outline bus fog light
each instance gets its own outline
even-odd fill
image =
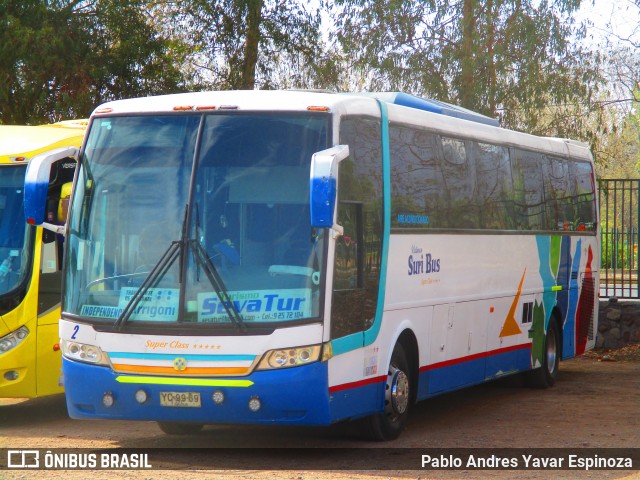
[[[18,379],[19,378],[19,374],[18,371],[12,370],[11,371],[7,371],[4,375],[4,378],[9,381],[14,381]]]
[[[115,398],[111,392],[107,392],[103,395],[102,400],[102,404],[107,408],[109,408],[113,406],[115,402]]]
[[[142,390],[142,389],[135,392],[135,397],[136,401],[140,404],[144,404],[148,399],[148,396],[146,392],[146,391]]]
[[[257,412],[261,407],[261,403],[260,399],[256,396],[253,397],[252,396],[248,404],[249,409],[253,412]]]
[[[215,405],[221,405],[224,401],[225,397],[223,392],[218,390],[219,391],[215,391],[212,395],[212,399]]]

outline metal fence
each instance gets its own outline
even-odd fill
[[[640,298],[638,283],[640,268],[638,257],[640,215],[639,202],[640,179],[600,179],[599,184],[600,217],[601,229],[601,252],[600,297]]]

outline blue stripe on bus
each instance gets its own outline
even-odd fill
[[[173,360],[178,357],[188,360],[215,361],[252,361],[255,359],[255,355],[209,355],[187,354],[175,353],[177,354],[145,353],[118,352],[107,352],[110,358],[142,359],[149,360]]]
[[[554,277],[555,273],[551,271],[550,261],[551,257],[551,237],[546,235],[536,235],[536,241],[540,263],[539,274],[543,284],[543,292],[542,299],[545,315],[544,332],[546,332],[553,307],[556,302],[557,295],[555,291],[552,291],[552,287],[557,283]]]
[[[579,295],[579,289],[578,274],[575,279],[571,279],[569,285],[569,290],[568,307],[565,316],[566,320],[564,325],[562,338],[563,342],[562,355],[564,359],[570,358],[574,356],[576,351],[575,338],[576,340],[575,324]],[[581,241],[578,239],[571,267],[571,272],[579,272],[581,260]]]
[[[329,388],[331,401],[331,416],[332,422],[361,417],[377,413],[382,413],[384,409],[383,399],[386,376],[382,376],[363,381],[333,387]]]
[[[509,374],[529,370],[531,366],[531,349],[532,345],[528,343],[482,353],[425,366],[420,368],[418,395],[419,400],[439,394],[482,383],[488,380],[496,379]]]
[[[527,343],[449,360],[420,367],[418,391],[418,399],[420,400],[433,396],[502,377],[508,374],[529,370],[531,366],[531,343]],[[383,392],[386,376],[380,376],[364,380],[330,387],[332,402],[332,416],[335,421],[351,415],[355,416],[382,410],[384,406],[376,402],[384,397]],[[354,404],[358,404],[354,412]]]
[[[333,354],[338,355],[370,345],[377,339],[381,326],[383,314],[386,288],[387,264],[390,236],[391,208],[390,154],[388,120],[388,116],[386,103],[376,99],[381,113],[381,137],[382,159],[383,189],[383,236],[381,257],[380,278],[379,288],[376,312],[372,326],[366,331],[346,336],[332,341]]]

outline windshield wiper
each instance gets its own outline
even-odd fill
[[[122,330],[124,326],[130,319],[132,315],[147,292],[158,280],[164,276],[178,258],[183,256],[186,245],[186,234],[187,228],[186,224],[188,212],[188,205],[187,203],[183,217],[183,222],[180,240],[176,240],[172,242],[152,269],[141,285],[128,302],[116,321],[114,326],[120,330]],[[181,260],[180,265],[180,279],[182,279],[182,273],[183,263]]]
[[[204,272],[218,297],[231,321],[239,327],[243,333],[246,333],[247,328],[235,305],[229,295],[226,287],[215,266],[205,250],[198,240],[191,240],[190,245],[193,250],[196,262],[203,267]]]
[[[135,310],[150,288],[156,283],[158,279],[165,275],[169,269],[180,255],[183,243],[183,240],[173,241],[165,251],[160,259],[149,273],[141,285],[130,299],[114,324],[115,327],[121,330],[128,321]]]
[[[178,258],[186,256],[188,248],[192,248],[196,264],[202,267],[209,281],[218,297],[222,302],[224,308],[232,322],[240,328],[242,332],[246,333],[246,325],[229,295],[226,287],[216,268],[211,261],[207,253],[198,240],[186,240],[187,234],[186,219],[183,223],[181,239],[172,242],[167,249],[128,302],[116,321],[114,326],[120,330],[124,329],[124,325],[128,322],[147,292],[158,280],[164,276]],[[182,279],[183,260],[180,264],[180,278]],[[199,228],[196,216],[196,235]],[[185,209],[185,220],[187,215],[188,205]]]

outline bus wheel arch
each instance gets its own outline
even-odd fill
[[[556,322],[558,337],[558,343],[557,347],[558,351],[558,356],[559,362],[563,357],[563,338],[564,334],[563,329],[563,320],[564,316],[561,311],[559,307],[555,306],[553,310],[551,315],[550,322],[554,321]]]
[[[553,386],[557,378],[561,356],[562,345],[561,322],[561,318],[558,311],[554,310],[550,318],[545,336],[544,342],[542,364],[539,368],[526,372],[525,379],[528,386],[535,388],[548,388]]]
[[[384,411],[367,417],[360,420],[359,426],[364,437],[370,440],[379,441],[387,441],[396,439],[404,429],[411,404],[415,403],[417,395],[418,369],[418,350],[417,341],[413,333],[409,330],[404,330],[395,343],[387,370],[387,378],[385,383],[384,400]]]
[[[410,405],[417,402],[417,396],[419,377],[419,351],[417,339],[413,331],[409,329],[405,329],[398,338],[396,344],[401,344],[407,358],[409,373],[410,384],[411,386],[409,402]]]

